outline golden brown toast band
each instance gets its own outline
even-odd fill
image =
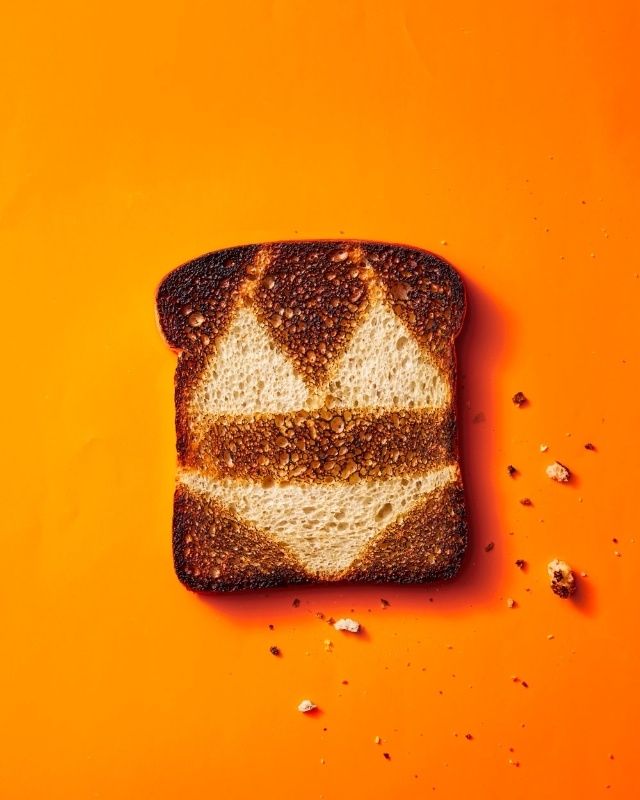
[[[417,475],[455,461],[455,416],[452,409],[410,410],[401,414],[384,412],[378,413],[336,408],[248,419],[225,417],[211,420],[202,439],[183,455],[181,465],[223,478],[247,478],[257,480],[316,482],[384,478],[394,475]]]

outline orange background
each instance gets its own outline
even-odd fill
[[[2,615],[0,789],[2,798],[416,798],[632,797],[638,788],[636,732],[639,704],[637,489],[638,257],[635,199],[639,188],[638,17],[634,2],[292,2],[62,2],[6,4],[1,39],[0,220],[5,346]],[[173,356],[159,336],[154,317],[154,290],[165,272],[202,252],[239,243],[342,235],[410,243],[438,251],[459,267],[469,294],[469,317],[459,343],[461,441],[473,540],[463,573],[450,585],[414,587],[312,587],[204,598],[187,592],[173,575],[169,541],[174,473]],[[575,601],[561,601],[547,588],[546,562],[557,555],[586,573]],[[315,614],[354,616],[366,627],[361,636],[339,635]],[[576,473],[568,487],[549,482],[543,468],[556,457]],[[320,714],[304,717],[295,707],[307,696],[320,705]],[[521,389],[531,401],[518,410],[509,398]],[[516,480],[505,474],[510,462],[521,471]]]

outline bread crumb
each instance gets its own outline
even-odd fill
[[[339,631],[345,631],[353,633],[358,633],[360,630],[360,623],[352,619],[348,618],[341,618],[334,623],[334,628]]]
[[[584,448],[591,451],[595,451],[597,449],[596,448],[591,442],[587,442],[586,444],[585,442]]]
[[[515,565],[520,569],[524,569],[526,566],[526,561],[523,559],[518,559],[515,561]]]
[[[473,736],[471,733],[466,733],[465,735],[465,739],[469,740],[473,740],[474,737]]]
[[[509,464],[507,467],[507,472],[510,477],[512,477],[518,472],[517,468],[513,465]]]
[[[508,608],[512,608],[516,607],[517,603],[516,602],[513,598],[509,597],[508,599],[507,597],[506,603]]]
[[[569,481],[571,474],[568,468],[564,465],[557,461],[547,466],[546,471],[547,476],[554,481],[563,483]]]
[[[380,601],[382,607],[385,608],[389,607],[391,604],[389,601],[383,598],[382,597]]]
[[[548,639],[546,640],[553,640],[555,638],[554,635],[555,634],[548,634],[546,638]]]
[[[620,551],[615,550],[614,552],[614,556],[619,557],[623,556],[622,555]]]
[[[391,760],[391,757],[389,753],[388,752],[384,752],[383,755],[386,760]]]
[[[381,740],[382,741],[380,736],[375,736],[374,739],[374,743],[377,745],[381,744]]]
[[[576,590],[576,586],[575,577],[570,567],[566,562],[554,558],[547,566],[547,570],[550,580],[550,585],[553,592],[560,597],[565,599],[573,595]]]
[[[549,449],[549,445],[547,444],[540,444],[539,448],[540,450],[540,452],[547,452]]]
[[[296,608],[300,606],[300,599],[298,598],[294,598],[292,602],[292,606]]]
[[[298,711],[302,713],[307,713],[317,708],[317,706],[311,701],[307,699],[301,701],[298,707]]]
[[[333,648],[333,642],[329,639],[325,639],[324,642],[324,650],[327,652],[331,652]]]
[[[525,497],[520,500],[520,503],[525,506],[532,506],[533,504],[530,498]]]
[[[274,645],[270,647],[270,653],[275,656],[280,656],[281,654],[280,648]]]
[[[519,407],[526,403],[527,399],[523,392],[519,391],[512,398],[512,402]]]
[[[493,541],[488,543],[487,543],[484,548],[485,552],[489,552],[493,550],[495,545]]]

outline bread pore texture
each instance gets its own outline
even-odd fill
[[[415,248],[364,241],[302,241],[254,245],[216,251],[177,268],[164,279],[157,294],[159,323],[169,344],[179,353],[175,386],[178,469],[174,506],[173,545],[177,575],[188,588],[201,591],[226,591],[304,582],[367,581],[421,582],[454,577],[466,549],[467,525],[458,457],[455,406],[456,367],[454,341],[464,318],[465,300],[461,279],[448,263],[429,252]]]

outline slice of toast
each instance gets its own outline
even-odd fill
[[[461,279],[449,264],[425,250],[365,241],[304,241],[245,246],[214,252],[179,267],[164,279],[156,295],[159,321],[167,341],[179,353],[175,384],[178,478],[174,502],[173,545],[177,575],[189,589],[221,591],[318,581],[422,582],[453,577],[459,568],[466,546],[467,532],[456,435],[454,341],[464,318],[465,300]]]

